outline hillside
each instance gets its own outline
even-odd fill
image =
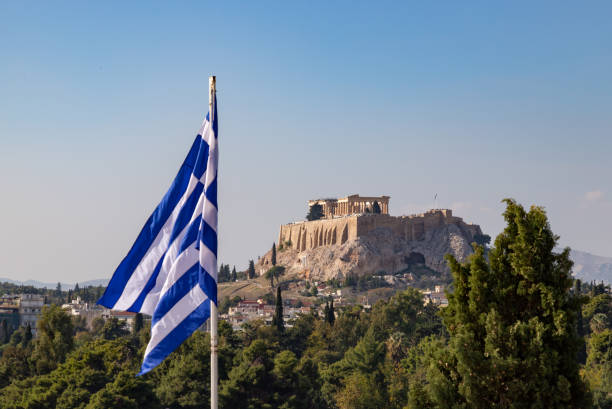
[[[570,256],[574,263],[573,271],[575,276],[586,282],[595,281],[603,281],[609,284],[612,283],[612,257],[606,257],[594,255],[584,251],[572,250]]]

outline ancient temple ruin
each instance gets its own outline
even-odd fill
[[[308,201],[309,208],[316,204],[321,205],[323,212],[325,218],[341,217],[353,214],[368,213],[374,213],[375,203],[377,203],[381,214],[388,214],[389,212],[388,207],[390,196],[370,197],[362,197],[356,194],[338,199],[333,198],[329,199],[318,199]]]

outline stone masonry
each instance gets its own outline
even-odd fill
[[[388,207],[390,196],[370,197],[363,197],[355,194],[339,199],[321,199],[311,200],[308,202],[309,208],[316,204],[321,205],[325,218],[340,217],[353,214],[369,213],[373,213],[374,203],[378,203],[382,214],[388,214],[389,212]]]
[[[291,248],[300,252],[313,249],[322,246],[342,244],[366,235],[378,228],[384,228],[389,231],[395,236],[406,241],[419,241],[424,240],[427,232],[447,225],[455,225],[472,239],[478,234],[482,234],[479,225],[465,223],[462,218],[453,216],[451,209],[433,209],[421,214],[405,216],[391,216],[387,214],[380,214],[364,213],[317,220],[292,223],[281,226],[277,243],[285,245],[289,243]]]

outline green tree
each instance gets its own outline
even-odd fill
[[[599,333],[609,328],[610,328],[610,323],[606,314],[601,313],[597,313],[591,318],[590,325],[591,331],[594,333]]]
[[[10,383],[24,379],[31,375],[28,363],[31,353],[31,348],[23,347],[20,345],[15,346],[7,346],[3,351],[0,360],[0,388],[3,388],[9,385]]]
[[[255,270],[254,262],[253,260],[249,260],[248,271],[247,269],[248,274],[248,278],[251,279],[255,278],[256,273]]]
[[[10,339],[10,334],[7,321],[6,319],[3,319],[1,323],[1,343],[4,344],[8,343]]]
[[[491,236],[486,234],[478,234],[474,235],[474,242],[479,245],[482,246],[487,246],[490,244],[491,240]]]
[[[61,298],[62,294],[62,287],[60,282],[58,282],[56,288],[55,293],[55,297],[60,298]]]
[[[134,320],[134,333],[137,333],[141,331],[144,325],[143,320],[143,316],[141,313],[137,313]]]
[[[582,310],[583,312],[583,318],[586,322],[590,322],[590,321],[594,315],[600,313],[605,314],[612,321],[612,295],[606,293],[602,293],[591,297],[587,303],[584,306]]]
[[[330,324],[331,325],[333,325],[335,321],[335,313],[334,309],[333,298],[330,297],[330,301],[326,304],[325,317],[326,322]]]
[[[271,264],[274,266],[276,266],[277,261],[276,258],[276,247],[275,243],[273,243],[271,251]]]
[[[114,317],[107,319],[104,325],[101,330],[101,337],[106,340],[114,340],[125,336],[129,334],[129,332],[126,328],[125,322],[118,319]]]
[[[141,377],[135,377],[133,372],[128,369],[120,372],[116,375],[113,381],[106,384],[104,388],[92,395],[85,409],[112,409],[119,408],[132,409],[137,409],[145,407],[153,409],[160,407],[151,386]],[[72,405],[65,407],[75,407]]]
[[[231,408],[272,408],[274,390],[271,386],[274,382],[272,374],[274,351],[266,341],[260,339],[256,339],[240,352],[236,359],[236,363],[229,372],[227,381],[221,383],[219,393],[220,407]]]
[[[372,206],[372,213],[377,214],[381,214],[381,209],[379,203],[376,201],[375,201]]]
[[[332,390],[326,393],[331,393],[335,400],[338,407],[343,409],[355,408],[374,409],[388,406],[388,398],[385,380],[385,347],[384,343],[377,341],[373,330],[369,330],[354,348],[349,349],[340,361],[330,366],[324,376]]]
[[[28,323],[25,328],[25,333],[23,341],[22,341],[24,345],[25,346],[29,345],[33,337],[32,331],[30,323]]]
[[[219,283],[224,282],[228,282],[232,280],[230,268],[228,264],[221,264],[219,268],[218,277],[218,281]]]
[[[37,331],[38,335],[35,342],[33,357],[36,369],[39,374],[46,373],[52,370],[65,360],[68,353],[73,349],[74,343],[73,336],[74,330],[71,316],[69,315],[57,305],[53,305],[43,307],[42,313],[37,325]]]
[[[430,400],[429,396],[420,383],[416,382],[411,385],[411,387],[409,391],[407,409],[428,409],[434,407],[434,403]]]
[[[279,284],[280,282],[280,277],[284,274],[285,268],[286,267],[280,266],[275,266],[266,271],[267,272],[263,275],[266,279],[270,280],[270,284],[271,288],[274,288],[274,280],[276,279]]]
[[[164,407],[173,408],[205,408],[210,398],[210,339],[207,333],[196,332],[188,339],[160,365],[159,370],[155,370],[153,374],[157,386],[155,391]],[[222,337],[220,337],[220,351],[221,359],[219,359],[221,378],[224,378],[223,366],[224,366]]]
[[[283,309],[283,305],[281,293],[281,286],[277,286],[277,291],[275,311],[272,321],[272,325],[276,327],[279,333],[283,333],[285,328],[284,326]]]
[[[68,355],[67,359],[50,373],[19,380],[0,390],[0,407],[7,408],[69,409],[76,408],[138,408],[145,407],[154,409],[159,408],[159,403],[153,392],[153,386],[142,377],[138,378],[134,376],[140,363],[140,356],[134,346],[125,338],[112,341],[100,340],[85,344]]]
[[[91,331],[94,336],[101,336],[103,327],[104,327],[105,323],[105,319],[101,317],[97,317],[92,320],[91,325]]]
[[[72,316],[73,330],[75,335],[80,332],[84,332],[88,331],[87,320],[85,316],[78,315],[76,316]]]
[[[461,264],[451,256],[447,256],[454,279],[454,292],[449,295],[449,306],[443,310],[444,323],[450,335],[447,357],[439,360],[445,363],[430,380],[432,384],[432,400],[440,407],[449,407],[448,401],[471,408],[521,408],[526,407],[566,408],[589,407],[586,389],[578,373],[577,354],[580,343],[576,330],[577,316],[580,300],[569,293],[572,284],[569,248],[559,253],[554,252],[558,237],[552,233],[544,209],[534,206],[528,212],[512,200],[505,200],[507,207],[504,215],[507,225],[505,229],[497,238],[487,260],[482,247],[475,247],[475,253],[468,262]]]
[[[384,389],[381,389],[379,384],[377,384],[372,376],[358,372],[353,373],[342,381],[343,388],[335,395],[336,402],[339,409],[376,409],[388,407],[388,400],[384,393]]]
[[[319,219],[323,218],[324,215],[322,206],[319,204],[315,204],[311,206],[310,206],[308,214],[306,215],[306,219],[309,221],[319,220]]]
[[[607,409],[612,408],[612,330],[606,329],[600,332],[592,334],[589,340],[588,347],[588,358],[584,370],[584,374],[587,381],[593,394],[595,406],[596,408]]]
[[[387,301],[379,302],[373,307],[371,319],[371,324],[379,340],[384,340],[393,333],[397,332],[404,333],[408,343],[417,344],[417,338],[425,336],[435,331],[436,312],[428,311],[423,304],[423,296],[417,289],[409,288],[410,289],[396,293]],[[429,331],[424,330],[428,325],[434,327]]]
[[[235,266],[234,265],[231,273],[231,281],[235,282],[236,280],[237,282],[237,274]]]
[[[584,327],[584,322],[582,310],[582,303],[578,307],[577,324],[577,333],[580,338],[580,345],[578,353],[578,362],[583,365],[586,361],[586,345],[583,338],[586,334]],[[580,279],[574,279],[574,297],[584,297],[582,294],[582,284]]]

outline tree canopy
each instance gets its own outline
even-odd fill
[[[319,219],[323,218],[324,215],[322,206],[319,204],[315,204],[311,206],[310,206],[308,214],[306,215],[306,219],[309,221],[319,220]]]
[[[470,408],[513,407],[575,408],[589,406],[589,399],[585,385],[579,375],[577,355],[580,342],[576,329],[580,300],[569,293],[572,284],[569,248],[558,254],[554,251],[558,238],[552,233],[544,209],[534,206],[528,211],[512,200],[506,200],[505,218],[507,226],[497,238],[487,260],[482,247],[476,246],[474,255],[462,265],[453,256],[447,256],[454,280],[454,292],[448,296],[449,305],[443,312],[444,324],[450,335],[449,345],[444,353],[445,359],[436,365],[430,380],[431,400],[439,407],[447,407],[449,399]]]

